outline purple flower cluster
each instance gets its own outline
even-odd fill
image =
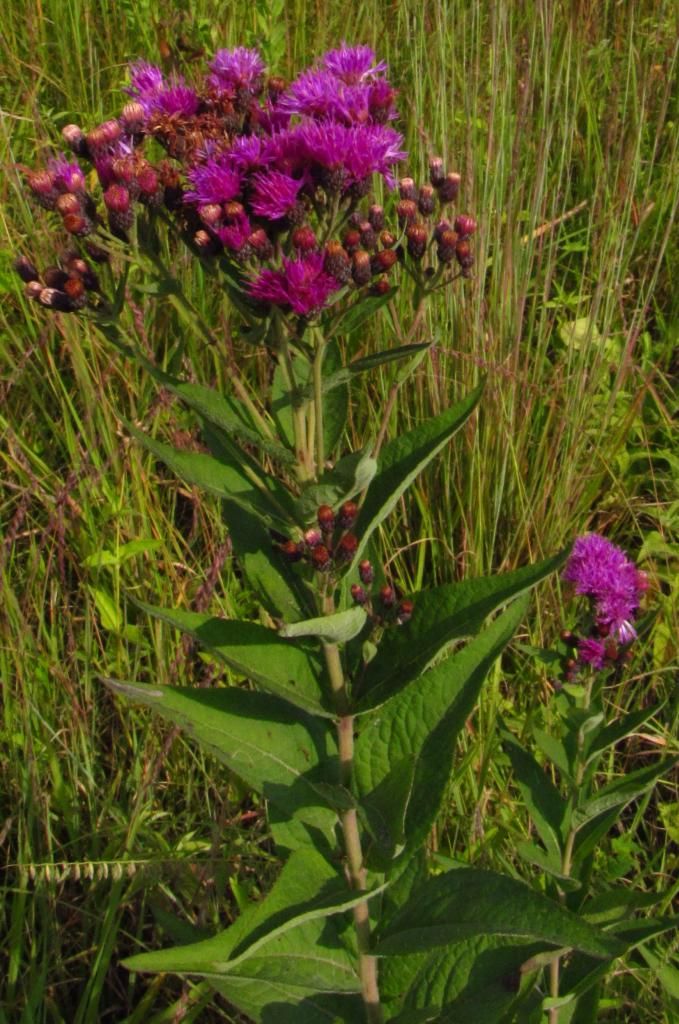
[[[293,260],[283,259],[283,268],[279,270],[266,269],[261,272],[249,289],[250,295],[257,300],[291,309],[299,315],[306,315],[323,307],[330,295],[339,289],[340,285],[337,280],[324,270],[324,257],[322,253],[312,252],[306,256]]]
[[[160,115],[190,117],[197,113],[200,101],[196,92],[185,84],[184,79],[179,76],[167,81],[159,68],[144,61],[137,61],[130,66],[130,86],[124,90],[139,102],[147,119]]]

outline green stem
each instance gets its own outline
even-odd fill
[[[338,646],[332,643],[323,643],[323,650],[335,706],[338,713],[337,728],[340,768],[340,783],[347,788],[351,787],[353,771],[354,745],[354,716],[349,713],[350,701]],[[383,1024],[384,1017],[380,1001],[376,958],[370,954],[371,936],[368,901],[364,900],[353,908],[353,913],[359,960],[359,973],[363,1000],[368,1024]],[[343,836],[347,872],[351,888],[360,893],[366,890],[366,870],[364,866],[357,812],[353,808],[340,813],[340,819]],[[324,597],[323,609],[326,614],[334,612],[334,602],[331,595]]]
[[[584,777],[586,766],[585,760],[582,756],[584,745],[584,737],[581,728],[578,733],[574,779],[571,794],[571,812],[575,805]],[[576,829],[571,827],[568,833],[562,856],[561,875],[567,879],[571,876],[574,846],[576,835]],[[554,999],[558,998],[560,979],[560,962],[561,958],[557,956],[550,964],[550,996]],[[590,705],[594,677],[590,677],[586,685],[583,700],[583,710],[588,710]],[[559,1024],[559,1010],[556,1006],[549,1009],[549,1024]],[[563,905],[565,901],[565,893],[560,889],[558,898]]]
[[[300,483],[314,478],[313,454],[310,450],[307,434],[306,418],[304,405],[298,402],[295,395],[296,389],[296,382],[289,344],[283,329],[280,333],[280,339],[278,347],[279,362],[291,402],[294,439],[297,462],[297,476]]]
[[[315,461],[317,477],[322,474],[325,462],[323,406],[323,382],[322,369],[325,350],[325,341],[319,333],[317,340],[313,365],[313,397],[315,421],[315,442],[316,446]]]

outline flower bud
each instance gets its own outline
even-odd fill
[[[387,278],[385,277],[381,277],[372,284],[371,289],[370,288],[371,293],[377,296],[382,296],[388,293],[391,287]]]
[[[220,244],[213,236],[203,229],[196,231],[193,237],[193,242],[198,250],[200,255],[205,256],[213,255],[221,249]]]
[[[396,249],[384,249],[374,254],[371,258],[371,267],[374,274],[387,273],[398,260],[398,253]]]
[[[450,263],[455,258],[456,252],[456,246],[458,241],[458,237],[456,233],[450,229],[442,232],[438,242],[437,254],[438,258],[441,263]]]
[[[390,585],[386,584],[379,590],[379,597],[382,604],[385,609],[393,607],[395,600],[395,593],[393,588]]]
[[[411,619],[413,611],[413,602],[409,600],[401,600],[397,609],[396,620],[398,624],[405,624]]]
[[[25,283],[39,280],[39,275],[37,269],[31,261],[25,257],[18,257],[13,264],[13,268]]]
[[[245,215],[245,207],[239,202],[233,200],[223,204],[222,208],[224,215],[228,221],[237,222],[242,220]]]
[[[309,252],[313,250],[317,247],[317,241],[315,233],[309,225],[302,225],[293,230],[291,236],[291,242],[294,248],[302,252]]]
[[[285,541],[281,544],[279,549],[281,554],[286,561],[293,563],[299,561],[303,556],[303,551],[297,543],[290,539]]]
[[[78,237],[83,237],[90,233],[92,229],[92,225],[90,219],[81,214],[72,213],[65,216],[63,220],[63,226],[67,232]]]
[[[434,212],[435,206],[435,193],[432,186],[425,184],[420,189],[418,200],[418,207],[419,211],[422,216],[429,216]]]
[[[445,179],[444,163],[441,157],[435,156],[430,159],[429,164],[429,173],[431,185],[436,188],[440,187],[443,183]]]
[[[350,253],[354,252],[361,244],[361,232],[356,228],[350,228],[345,234],[343,238],[343,247]]]
[[[138,100],[132,100],[123,107],[121,114],[120,119],[126,131],[130,134],[136,134],[142,131],[145,121],[145,115],[144,108]]]
[[[417,203],[409,199],[399,200],[396,209],[398,219],[401,224],[414,222],[417,216]]]
[[[72,312],[75,307],[72,301],[63,291],[52,288],[43,288],[38,297],[41,304],[56,311],[65,312]]]
[[[324,270],[342,284],[348,283],[351,279],[351,262],[348,254],[341,244],[335,241],[331,241],[326,245],[324,263]]]
[[[162,199],[162,192],[157,172],[150,165],[141,169],[137,175],[137,184],[141,201],[153,205],[158,205]]]
[[[338,519],[338,525],[343,529],[350,529],[356,520],[359,511],[358,506],[354,501],[347,501],[339,508]]]
[[[347,533],[340,540],[335,550],[335,558],[340,563],[351,561],[356,553],[358,546],[358,541],[355,534]]]
[[[364,250],[358,250],[352,254],[352,276],[355,283],[359,287],[368,283],[372,277],[371,258],[369,253]]]
[[[457,197],[461,179],[459,174],[455,172],[449,172],[445,177],[444,181],[438,186],[438,190],[439,198],[442,203],[453,202]]]
[[[360,236],[361,244],[364,248],[369,250],[374,249],[377,243],[377,235],[370,222],[366,220],[361,223],[360,228]]]
[[[460,215],[455,219],[454,228],[461,238],[469,236],[475,233],[477,226],[476,220],[472,217],[468,215]]]
[[[353,600],[358,605],[365,605],[369,597],[363,587],[358,584],[353,584],[350,589]]]
[[[82,280],[86,289],[90,291],[97,291],[99,288],[99,282],[95,273],[91,270],[86,261],[76,254],[67,257],[66,264],[67,268],[71,276],[76,275]]]
[[[26,175],[27,184],[29,188],[39,205],[46,209],[50,210],[54,209],[59,193],[55,186],[54,177],[50,171],[42,170],[44,171],[30,172]]]
[[[65,293],[72,302],[75,308],[81,308],[86,304],[87,296],[85,286],[83,282],[80,278],[74,276],[67,279],[63,287]]]
[[[317,511],[317,520],[321,530],[325,533],[331,533],[335,527],[335,515],[331,507],[327,505],[321,505]]]
[[[374,580],[374,570],[370,560],[364,560],[359,563],[358,569],[360,578],[363,584],[370,585]]]
[[[55,209],[63,218],[69,214],[82,214],[82,208],[81,200],[73,193],[67,192],[59,195],[55,203]]]
[[[53,266],[46,268],[43,274],[43,280],[46,287],[55,289],[62,290],[69,277],[68,273],[59,267]]]
[[[311,560],[313,567],[320,571],[325,571],[329,569],[331,565],[331,558],[330,553],[325,545],[321,544],[313,548],[311,555]]]
[[[469,243],[464,238],[457,241],[455,253],[457,260],[461,267],[466,268],[473,266],[473,257]]]
[[[383,229],[385,221],[384,210],[382,206],[378,204],[374,204],[370,206],[368,214],[368,219],[373,228],[376,232],[380,232]]]
[[[38,280],[32,280],[27,282],[24,293],[28,299],[35,300],[39,300],[40,295],[43,290],[43,284]]]
[[[110,227],[114,231],[126,232],[133,223],[133,214],[129,190],[122,185],[112,184],[105,192],[103,198],[109,214]]]
[[[265,231],[261,227],[252,232],[248,237],[248,242],[257,258],[264,261],[269,259],[273,254],[273,247],[271,242]]]
[[[402,200],[406,200],[417,201],[418,197],[418,190],[412,177],[402,177],[399,182],[399,195]]]
[[[73,153],[79,156],[88,157],[88,148],[85,135],[79,125],[73,124],[69,124],[63,127],[61,134],[64,140]]]
[[[439,243],[444,232],[452,231],[452,226],[447,219],[441,219],[437,224],[434,230],[434,239]],[[455,239],[457,241],[457,235]]]
[[[222,206],[216,203],[212,203],[200,207],[198,212],[201,222],[207,227],[213,229],[217,228],[222,225],[223,217]]]
[[[393,233],[387,230],[383,230],[380,235],[379,240],[384,249],[391,249],[396,245],[397,239]]]
[[[407,249],[412,258],[418,260],[422,258],[426,250],[428,235],[424,226],[420,224],[413,224],[408,227],[406,231],[407,243]]]
[[[322,543],[322,536],[319,530],[315,528],[311,528],[304,533],[304,541],[310,549]]]

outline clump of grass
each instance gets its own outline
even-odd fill
[[[71,320],[43,322],[26,306],[8,270],[12,258],[25,244],[47,264],[54,246],[25,200],[16,169],[56,143],[56,128],[72,120],[104,118],[110,111],[128,60],[142,55],[190,71],[198,51],[258,40],[289,74],[344,37],[369,42],[392,63],[413,149],[442,154],[463,172],[463,203],[478,218],[477,276],[461,297],[442,294],[420,329],[437,346],[411,391],[399,392],[389,426],[392,432],[445,405],[485,374],[488,393],[475,425],[387,526],[385,542],[402,550],[392,568],[405,589],[521,563],[561,547],[586,528],[599,528],[640,556],[653,581],[656,618],[635,671],[615,695],[622,708],[670,697],[677,631],[676,455],[673,450],[673,281],[676,277],[677,138],[671,117],[677,54],[672,7],[662,2],[600,5],[594,18],[586,4],[381,3],[365,0],[346,22],[346,4],[266,1],[231,4],[226,18],[205,0],[186,7],[173,0],[159,13],[144,1],[11,3],[3,13],[0,156],[3,165],[0,275],[9,294],[0,313],[3,544],[0,565],[3,701],[1,838],[5,871],[1,920],[4,986],[0,1022],[235,1020],[202,986],[131,979],[116,963],[159,925],[172,935],[171,913],[199,929],[213,928],[265,880],[272,864],[261,809],[215,764],[208,765],[174,732],[161,735],[142,713],[120,717],[96,677],[203,683],[216,681],[215,668],[134,610],[130,595],[170,605],[199,603],[229,615],[249,612],[217,508],[186,489],[127,441],[120,416],[152,426],[157,419],[193,443],[191,421],[131,365],[114,356],[104,338]],[[508,769],[490,738],[498,712],[524,719],[548,691],[547,670],[519,654],[503,675],[500,669],[469,732],[447,815],[432,841],[441,851],[501,863],[524,824],[507,783]],[[178,309],[131,288],[128,326],[155,360],[228,388],[230,359],[247,360],[252,382],[268,370],[257,356],[239,351],[228,307],[184,256],[173,261],[214,337],[192,332]],[[632,851],[650,889],[664,884],[677,865],[666,827],[678,793],[668,787],[619,834],[645,836],[656,852]],[[671,1013],[653,964],[615,983],[615,1020],[666,1022]],[[543,595],[525,636],[533,645],[550,644],[560,628],[556,594]],[[354,422],[378,426],[394,377],[377,377],[370,406],[353,408]],[[394,327],[388,317],[355,345],[391,345]],[[655,741],[676,735],[676,704],[657,718]]]

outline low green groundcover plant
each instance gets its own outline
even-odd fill
[[[571,552],[510,572],[403,595],[380,566],[379,528],[414,482],[474,414],[483,385],[436,416],[387,441],[392,405],[382,410],[380,431],[353,452],[343,446],[351,393],[377,367],[393,364],[392,400],[427,355],[428,345],[413,343],[428,295],[472,274],[474,218],[454,211],[461,179],[434,157],[427,184],[394,173],[405,157],[388,70],[368,47],[341,45],[289,83],[268,74],[256,50],[220,50],[196,87],[141,61],[131,66],[127,102],[119,116],[88,130],[69,124],[62,134],[72,153],[26,175],[35,201],[59,218],[69,239],[58,264],[39,272],[27,256],[16,261],[28,295],[51,311],[86,315],[122,354],[139,359],[160,385],[192,408],[200,425],[201,450],[177,449],[128,425],[129,432],[182,479],[220,498],[235,557],[260,609],[257,621],[234,621],[182,610],[143,606],[143,610],[194,638],[248,684],[193,689],[107,680],[113,691],[179,725],[265,799],[282,869],[269,894],[218,935],[179,947],[140,953],[125,962],[130,971],[201,975],[248,1018],[266,1024],[348,1022],[573,1022],[595,1021],[601,983],[618,958],[676,924],[676,920],[633,916],[653,901],[629,887],[596,893],[591,876],[595,849],[627,803],[647,792],[674,762],[664,758],[601,786],[596,771],[606,752],[653,714],[653,707],[616,718],[606,703],[604,686],[623,671],[646,581],[622,551],[597,534],[579,538]],[[431,866],[425,849],[451,777],[457,737],[476,706],[485,678],[526,614],[528,591],[566,563],[563,578],[581,598],[581,620],[562,637],[565,674],[556,688],[557,729],[535,728],[530,747],[543,753],[548,769],[503,725],[502,741],[533,824],[533,839],[515,852],[540,872],[533,883],[463,863]],[[162,370],[127,335],[121,315],[132,278],[194,319],[196,311],[162,256],[166,240],[190,248],[210,282],[230,299],[242,342],[267,353],[268,391],[258,394],[236,367],[228,395]],[[355,357],[362,326],[391,302],[400,287],[411,297],[412,322],[397,324],[399,343],[387,351]]]

